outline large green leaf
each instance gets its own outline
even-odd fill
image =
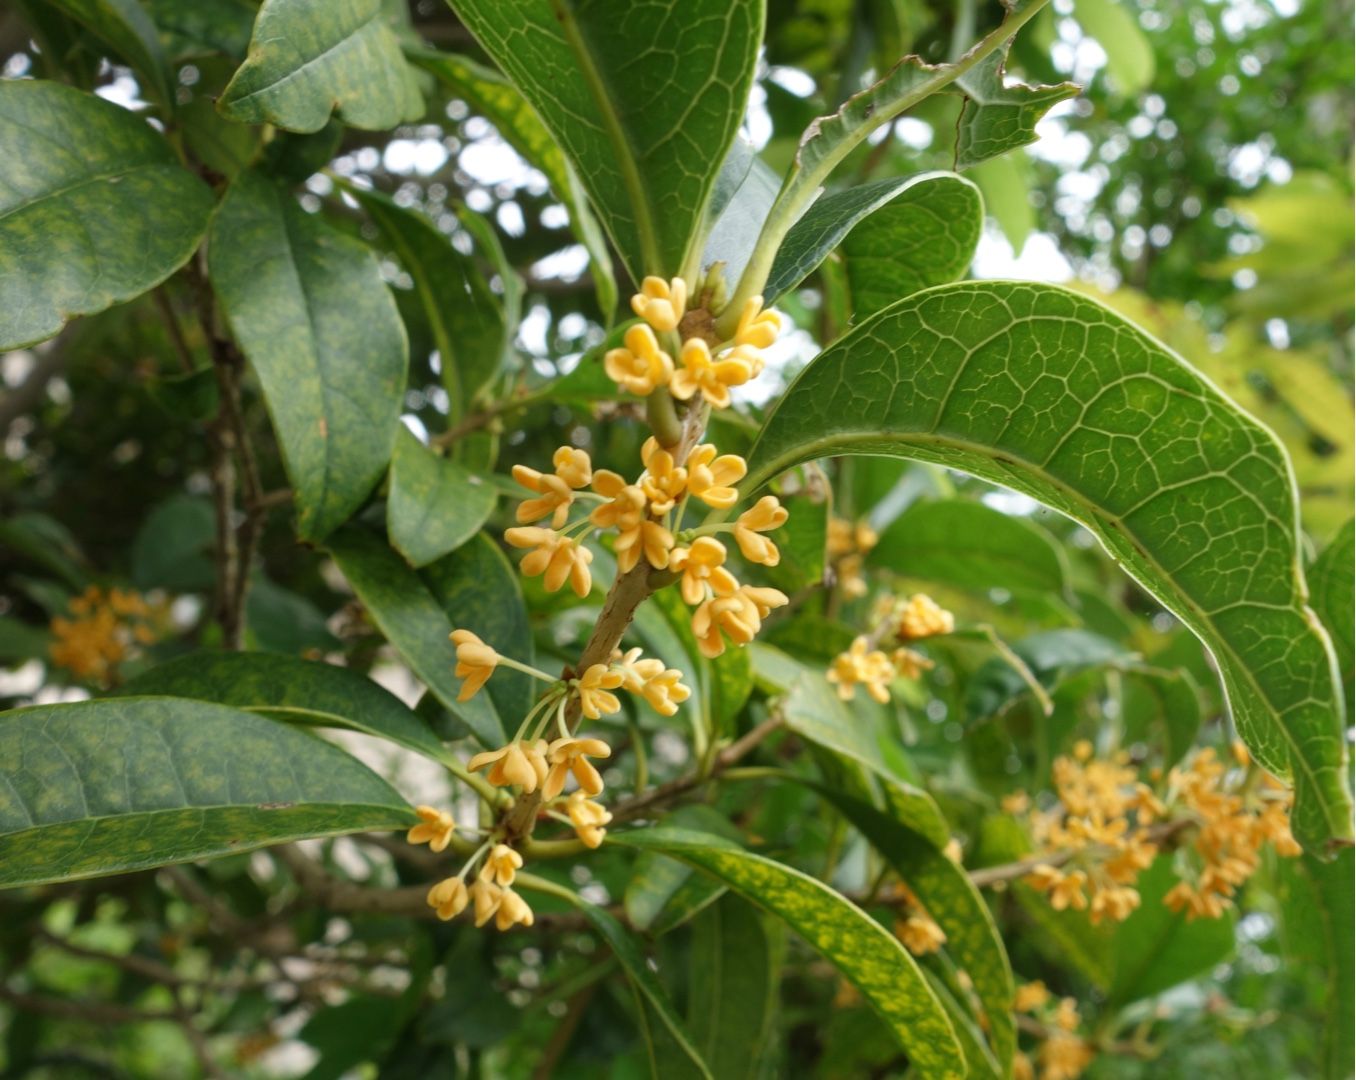
[[[769,417],[750,457],[747,496],[796,463],[845,452],[911,457],[962,470],[1029,495],[1088,527],[1117,561],[1207,645],[1219,666],[1240,733],[1260,763],[1296,784],[1295,834],[1310,845],[1350,833],[1350,803],[1343,776],[1342,711],[1331,650],[1308,608],[1297,558],[1295,498],[1287,461],[1276,439],[1167,349],[1095,302],[1055,287],[1020,283],[968,283],[935,288],[905,299],[855,328],[803,370]]]
[[[406,377],[407,347],[404,328],[376,260],[366,246],[302,210],[289,192],[254,173],[245,173],[231,186],[214,219],[209,250],[210,276],[237,340],[258,373],[298,504],[298,533],[306,540],[321,539],[359,508],[385,470],[393,447]]]
[[[615,955],[635,992],[643,1024],[655,1019],[662,1027],[663,1032],[645,1032],[651,1047],[651,1073],[657,1079],[676,1069],[679,1075],[695,1074],[712,1080],[712,1075],[636,938],[612,915],[569,890],[529,874],[519,876],[521,887],[547,892],[573,903]],[[682,1060],[659,1060],[656,1051],[661,1047],[681,1053]]]
[[[1003,71],[1006,48],[995,52],[956,80],[956,86],[964,92],[966,99],[957,129],[956,167],[963,170],[1037,140],[1035,125],[1052,106],[1078,94],[1080,88],[1071,82],[1048,86],[1030,86],[1006,81]]]
[[[486,748],[498,748],[506,742],[503,726],[487,692],[480,692],[464,703],[456,700],[462,683],[455,677],[456,649],[448,638],[454,627],[447,612],[416,573],[378,536],[353,524],[328,538],[327,548],[373,620],[414,671],[443,705],[460,718]],[[475,630],[470,612],[459,615],[457,624]],[[487,634],[484,639],[493,647],[501,644]]]
[[[1028,589],[1069,599],[1068,565],[1063,552],[1044,529],[1024,518],[1006,514],[975,501],[954,499],[914,503],[891,524],[871,553],[870,561],[906,576],[969,590]]]
[[[507,352],[509,331],[500,302],[472,259],[458,251],[429,218],[415,211],[403,209],[383,193],[348,187],[375,223],[414,282],[415,293],[429,325],[440,360],[443,381],[450,399],[450,421],[457,422],[472,405],[477,395],[499,374]]]
[[[213,704],[166,697],[112,699],[18,709],[0,717],[0,888],[82,878],[223,855],[302,838],[406,827],[416,819],[404,801],[387,783],[341,749],[269,719]]]
[[[424,566],[457,549],[475,535],[493,510],[497,499],[497,491],[490,482],[426,446],[403,425],[397,437],[390,473],[390,488],[387,505],[387,524],[392,543],[414,567]]]
[[[68,318],[95,313],[144,293],[165,279],[190,257],[206,230],[213,201],[208,187],[177,163],[171,146],[141,118],[114,104],[54,82],[15,79],[0,81],[0,233],[0,352],[32,344],[56,334]],[[157,208],[153,217],[144,211],[149,205]]]
[[[68,14],[108,45],[134,68],[146,93],[168,111],[173,109],[174,102],[168,81],[166,64],[156,25],[138,0],[50,0],[53,6]]]
[[[1312,604],[1332,640],[1346,687],[1349,706],[1352,699],[1353,665],[1356,655],[1356,522],[1348,521],[1310,567],[1308,576],[1312,591]]]
[[[137,676],[118,690],[119,695],[159,695],[210,701],[289,722],[347,728],[386,739],[438,760],[444,756],[443,748],[426,723],[394,695],[356,671],[325,663],[272,653],[250,652],[218,652],[189,654],[157,666]]]
[[[657,828],[609,835],[607,842],[644,851],[657,851],[686,862],[720,880],[758,906],[777,916],[846,977],[893,1031],[920,1077],[926,1080],[965,1076],[964,1058],[944,1010],[913,959],[889,932],[829,887],[799,871],[759,855],[749,853],[713,836],[676,829]]]
[[[420,50],[407,53],[416,64],[430,72],[493,124],[500,135],[527,161],[542,171],[556,195],[569,211],[576,236],[589,253],[591,273],[601,312],[609,319],[614,313],[619,295],[607,242],[578,177],[549,131],[519,90],[498,74],[460,55]]]
[[[1110,997],[1118,1005],[1159,993],[1207,971],[1231,955],[1235,946],[1234,919],[1230,912],[1217,919],[1188,920],[1183,913],[1171,911],[1162,899],[1178,880],[1171,855],[1160,855],[1136,882],[1142,904],[1125,921],[1116,926],[1112,944],[1113,974]]]
[[[257,16],[247,57],[221,95],[217,106],[228,119],[251,124],[269,123],[291,131],[314,132],[324,127],[333,111],[351,127],[380,131],[420,118],[424,109],[422,97],[380,0],[265,0]]]
[[[763,1073],[775,1029],[775,1021],[780,992],[781,945],[768,923],[751,904],[729,894],[710,906],[694,921],[690,957],[688,1024],[695,1044],[714,1075],[722,1080],[757,1080]]]
[[[1154,49],[1130,9],[1114,0],[1074,0],[1074,17],[1086,33],[1095,38],[1107,56],[1107,70],[1114,80],[1116,92],[1124,96],[1133,96],[1152,85],[1156,66]]]
[[[533,636],[521,587],[521,578],[501,548],[483,531],[454,553],[426,567],[420,576],[455,626],[471,629],[503,654],[526,664],[535,663]],[[523,672],[500,667],[485,689],[508,730],[514,730],[535,699],[542,684]]]
[[[789,231],[777,255],[763,293],[769,304],[812,272],[833,249],[844,243],[854,313],[859,319],[918,289],[956,280],[968,270],[983,227],[983,205],[977,188],[969,181],[952,173],[935,172],[879,181],[821,196]]]
[[[687,0],[637,4],[627,0],[452,0],[452,6],[489,54],[529,100],[570,160],[592,198],[597,212],[633,275],[656,274],[668,277],[684,269],[693,253],[716,172],[743,118],[763,29],[763,0]]]
[[[987,1027],[997,1059],[1004,1070],[1009,1067],[1016,1045],[1016,1032],[1011,1009],[1014,991],[1012,974],[1004,944],[986,902],[964,872],[929,839],[913,832],[876,808],[830,785],[814,785],[815,790],[843,813],[912,890],[947,935],[946,950],[969,975],[988,1021]]]

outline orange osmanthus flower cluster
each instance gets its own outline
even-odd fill
[[[162,601],[149,602],[137,592],[115,588],[107,589],[92,585],[68,603],[68,616],[57,616],[49,623],[52,639],[48,652],[53,663],[68,670],[77,677],[106,687],[116,680],[118,666],[134,655],[138,647],[153,643],[163,635],[168,623],[168,605]]]
[[[826,674],[827,679],[837,686],[838,697],[845,701],[853,700],[858,686],[863,686],[872,698],[883,705],[890,700],[889,685],[896,677],[915,679],[934,665],[927,658],[913,649],[901,644],[889,654],[873,645],[871,639],[864,635],[856,637],[849,649],[835,657]],[[905,601],[891,604],[886,613],[882,637],[892,637],[901,643],[950,633],[955,629],[954,617],[924,594],[918,594]]]
[[[1031,1015],[1043,1022],[1045,1034],[1036,1052],[1036,1063],[1025,1053],[1020,1051],[1014,1056],[1012,1076],[1016,1080],[1056,1080],[1076,1080],[1097,1056],[1091,1044],[1076,1034],[1080,1020],[1074,999],[1065,997],[1056,1002],[1040,980],[1018,986],[1013,1005],[1014,1011]]]
[[[1289,829],[1290,794],[1272,777],[1248,771],[1248,754],[1241,744],[1234,744],[1235,769],[1229,769],[1209,747],[1196,751],[1189,764],[1171,769],[1163,795],[1140,780],[1124,751],[1109,759],[1095,759],[1091,744],[1082,740],[1072,754],[1055,759],[1053,773],[1058,803],[1048,810],[1029,813],[1032,836],[1042,850],[1072,852],[1074,857],[1062,867],[1041,863],[1025,878],[1028,884],[1047,895],[1054,909],[1086,910],[1092,923],[1125,920],[1142,902],[1136,886],[1140,873],[1152,864],[1160,849],[1149,829],[1155,821],[1187,820],[1186,867],[1190,876],[1176,883],[1162,902],[1174,911],[1185,911],[1188,919],[1222,916],[1239,887],[1257,870],[1261,847],[1269,841],[1280,856],[1293,856],[1301,852]],[[1004,801],[1007,812],[1023,813],[1030,802],[1021,794]]]

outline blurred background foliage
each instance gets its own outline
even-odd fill
[[[1008,68],[1030,81],[1078,81],[1085,91],[1042,122],[1040,143],[975,169],[991,217],[973,273],[1066,281],[1103,299],[1176,349],[1276,431],[1289,449],[1303,496],[1303,526],[1316,554],[1352,515],[1352,6],[1349,0],[1056,0],[1019,39]],[[529,1076],[527,1049],[552,1041],[575,980],[597,971],[589,935],[564,935],[549,951],[443,926],[415,932],[397,919],[333,920],[299,902],[293,887],[243,856],[182,874],[168,891],[139,876],[0,903],[3,963],[48,993],[166,1013],[165,1019],[108,1025],[81,1013],[4,1024],[3,1075],[183,1077],[198,1068],[185,1028],[173,1018],[184,986],[240,980],[213,1032],[233,1054],[232,1075],[340,1076],[359,1063],[385,1059],[380,1076]],[[70,326],[48,349],[4,355],[0,420],[0,705],[83,696],[89,688],[49,664],[46,624],[91,582],[109,580],[174,597],[178,633],[144,650],[120,675],[215,642],[203,599],[213,585],[213,521],[201,424],[216,408],[201,341],[179,341],[150,295]],[[915,580],[970,624],[987,623],[1016,644],[1058,704],[1048,724],[1018,686],[990,710],[977,695],[992,671],[992,648],[960,638],[899,715],[866,717],[904,732],[910,756],[966,839],[968,866],[1019,856],[995,822],[996,799],[1017,787],[1036,787],[1075,735],[1099,731],[1128,655],[1193,676],[1207,732],[1224,732],[1217,682],[1200,647],[1065,521],[964,477],[892,461],[860,458],[837,473],[835,514],[887,529],[918,499],[972,498],[1029,521],[1060,548],[1064,593],[938,573]],[[426,120],[383,135],[332,126],[312,137],[276,133],[265,152],[308,190],[303,200],[380,246],[379,235],[335,185],[360,178],[429,216],[505,290],[521,289],[515,360],[527,405],[485,425],[513,460],[544,461],[566,435],[589,442],[599,463],[634,459],[640,435],[622,402],[593,403],[601,388],[584,374],[537,392],[605,338],[588,258],[547,186],[464,97],[425,71]],[[998,899],[1015,971],[1078,997],[1086,1013],[1127,1041],[1152,1034],[1154,1061],[1132,1053],[1099,1057],[1087,1076],[1317,1076],[1330,1023],[1331,966],[1308,906],[1326,889],[1294,867],[1266,865],[1254,880],[1224,951],[1174,944],[1197,961],[1170,992],[1111,1005],[1097,953],[1117,944],[1073,941],[1079,930],[1013,892]],[[788,164],[801,129],[909,51],[942,62],[997,22],[998,5],[970,0],[776,0],[746,133],[771,167]],[[378,636],[320,556],[296,544],[284,513],[268,523],[248,612],[251,648],[336,657],[359,669],[391,667]],[[194,153],[227,178],[255,153],[256,129],[228,126],[211,107],[245,49],[254,8],[245,0],[147,0],[174,59]],[[803,962],[788,968],[781,1020],[805,1076],[892,1076],[897,1049],[869,1011],[837,998],[834,983]],[[41,0],[23,0],[0,11],[0,59],[7,77],[58,77],[134,103],[137,84],[80,25]],[[860,150],[846,168],[860,179],[949,167],[958,101],[941,94]],[[822,853],[841,841],[801,791],[734,787],[717,808],[749,831]],[[612,979],[550,1076],[640,1075],[633,1034]],[[832,261],[783,303],[799,326],[763,393],[843,330],[833,299],[840,272]],[[407,422],[434,433],[446,427],[447,400],[428,328],[412,301],[401,305],[412,342]],[[778,626],[769,642],[820,665],[867,616],[850,601]],[[476,45],[440,0],[389,0],[389,17],[407,43],[476,56]],[[579,613],[526,583],[539,637],[563,648],[579,630]],[[246,400],[266,490],[286,485],[261,399]],[[349,843],[329,853],[347,873],[394,873],[380,852]],[[166,986],[154,970],[81,955],[167,956],[182,982]],[[615,897],[627,892],[629,859],[597,860],[597,882]],[[230,970],[243,944],[282,975]],[[242,935],[211,928],[211,902],[226,903]],[[410,278],[391,257],[383,269],[407,300]],[[445,989],[437,1007],[415,1009],[430,979]],[[734,421],[718,437],[731,450],[746,436]],[[662,949],[687,950],[688,930],[660,939]],[[885,542],[867,562],[866,574],[885,572]],[[492,225],[491,234],[468,229],[466,210]],[[660,740],[653,768],[676,768]]]

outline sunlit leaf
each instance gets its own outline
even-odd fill
[[[966,98],[957,131],[956,168],[965,169],[1037,140],[1035,125],[1054,105],[1078,94],[1080,88],[1071,82],[1048,86],[1030,86],[1020,83],[1009,83],[1004,72],[1006,49],[997,51],[956,80],[957,87],[964,92]]]

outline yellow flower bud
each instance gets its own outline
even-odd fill
[[[456,645],[457,663],[453,673],[464,681],[458,695],[459,702],[469,700],[485,683],[493,673],[499,661],[499,656],[493,648],[487,645],[474,633],[465,629],[455,629],[449,637]]]
[[[650,326],[639,322],[628,329],[624,337],[625,347],[609,350],[604,356],[604,368],[608,376],[625,390],[644,397],[657,388],[668,385],[673,373],[674,367],[671,357],[661,349]]]
[[[459,914],[467,907],[469,900],[468,889],[461,877],[450,877],[437,883],[429,890],[426,900],[428,906],[435,909],[437,917],[443,921],[447,921]]]
[[[676,330],[686,311],[687,287],[683,278],[673,278],[669,283],[656,276],[648,276],[641,282],[641,291],[631,297],[631,306],[636,315],[645,320],[656,330],[663,332]]]

